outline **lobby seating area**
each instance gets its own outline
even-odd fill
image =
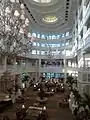
[[[14,103],[12,107],[10,106],[12,105],[8,106],[8,108],[3,111],[5,112],[0,113],[0,116],[3,118],[1,119],[0,120],[4,120],[3,119],[4,116],[8,116],[9,118],[9,120],[60,120],[61,117],[62,120],[66,120],[68,117],[68,120],[72,120],[72,114],[70,108],[69,110],[68,102],[68,98],[66,103],[65,99],[66,101],[66,95],[67,91],[60,92],[54,91],[55,88],[56,90],[56,86],[57,85],[53,86],[53,91],[51,86],[48,92],[48,90],[45,85],[47,83],[43,83],[43,87],[45,91],[43,92],[46,92],[45,96],[43,96],[45,101],[42,100],[44,99],[39,99],[40,95],[39,97],[38,92],[40,92],[40,88],[36,90],[34,90],[34,85],[27,88],[27,89],[22,96],[17,98],[15,104]],[[40,100],[44,101],[43,102],[43,103],[39,101]],[[51,92],[48,95],[46,94],[49,92]],[[66,89],[66,86],[63,87]]]

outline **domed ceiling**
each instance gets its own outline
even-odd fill
[[[31,24],[31,28],[29,28],[33,31],[43,32],[50,33],[54,33],[55,31],[55,33],[64,31],[71,30],[73,26],[74,19],[76,6],[76,1],[78,0],[23,0],[25,8],[26,8],[27,16],[28,14]]]

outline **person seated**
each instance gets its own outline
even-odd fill
[[[48,85],[47,90],[47,92],[50,92],[50,89]]]
[[[47,111],[43,110],[41,114],[37,117],[37,120],[47,120],[48,119],[48,115]]]
[[[4,116],[3,119],[4,120],[10,120],[8,116]]]

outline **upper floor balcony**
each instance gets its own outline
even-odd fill
[[[36,32],[32,32],[33,40],[36,41],[45,41],[46,43],[46,39],[48,41],[60,41],[61,40],[70,38],[72,36],[71,32],[67,31],[68,32],[63,33],[49,34],[45,34]]]
[[[18,74],[22,73],[26,72],[24,73],[31,72],[36,72],[38,70],[38,66],[35,65],[33,66],[26,64],[28,65],[6,65],[6,68],[5,66],[1,66],[0,64],[0,74],[1,74],[6,71],[8,71],[12,73],[13,74]]]

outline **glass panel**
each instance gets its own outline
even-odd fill
[[[32,54],[36,54],[36,50],[32,50]]]

